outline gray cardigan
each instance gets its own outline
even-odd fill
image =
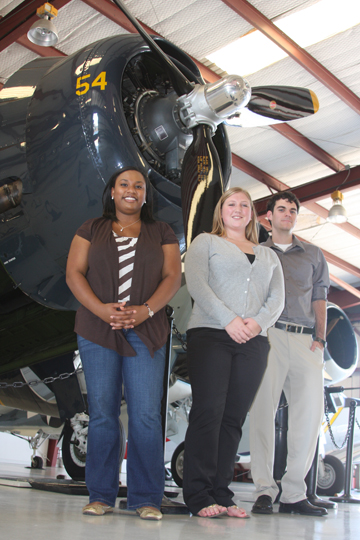
[[[219,329],[223,329],[237,316],[244,318],[252,317],[262,328],[261,335],[266,336],[266,330],[277,321],[284,307],[284,280],[281,264],[278,257],[271,249],[259,245],[254,247],[255,260],[252,265],[245,254],[235,245],[224,238],[206,233],[197,236],[191,244],[187,252],[185,260],[185,273],[188,290],[195,302],[187,329],[198,327],[207,327]]]

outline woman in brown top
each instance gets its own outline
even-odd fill
[[[160,507],[163,494],[164,478],[163,446],[160,409],[165,363],[165,346],[169,330],[165,307],[179,288],[181,277],[180,253],[176,237],[168,224],[153,221],[152,212],[151,188],[148,179],[140,170],[132,167],[119,170],[111,178],[105,188],[103,196],[103,217],[89,220],[79,228],[71,244],[67,267],[67,284],[81,305],[76,316],[75,330],[78,336],[78,344],[86,379],[89,410],[89,425],[86,470],[86,481],[90,496],[89,503],[83,510],[84,514],[101,515],[112,512],[118,491],[120,442],[119,419],[123,382],[128,410],[129,422],[127,469],[128,507],[145,519],[161,519]]]

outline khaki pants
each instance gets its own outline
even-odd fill
[[[275,428],[274,421],[282,389],[289,405],[287,441],[288,451],[286,472],[281,482],[282,487],[281,502],[294,503],[306,498],[306,489],[305,478],[312,463],[323,416],[323,356],[319,347],[313,353],[310,349],[313,337],[308,334],[297,334],[274,328],[269,328],[268,335],[271,346],[268,359],[268,366],[250,412],[250,437],[251,473],[256,489],[256,496],[269,495],[274,502],[279,490],[273,478]]]

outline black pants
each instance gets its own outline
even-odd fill
[[[266,368],[269,345],[267,338],[263,336],[257,336],[244,344],[237,344],[225,331],[208,328],[196,328],[188,331],[187,340],[188,344],[187,355],[193,401],[185,443],[183,490],[184,500],[192,513],[197,514],[202,508],[216,503],[227,507],[233,505],[233,492],[228,488],[233,476],[235,459],[242,432],[242,426],[257,391]]]

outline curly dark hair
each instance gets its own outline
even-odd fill
[[[116,221],[116,210],[114,201],[111,196],[111,190],[115,187],[116,180],[121,173],[128,171],[137,171],[142,175],[145,181],[146,189],[146,195],[145,204],[141,207],[140,217],[143,222],[150,223],[154,222],[153,211],[153,200],[152,187],[149,179],[145,171],[135,166],[128,166],[116,170],[111,176],[104,189],[102,198],[103,208],[103,217]]]

